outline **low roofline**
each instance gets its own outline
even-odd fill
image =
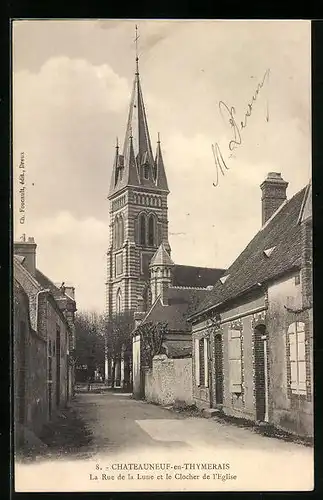
[[[19,261],[16,260],[14,261],[15,265],[19,266],[22,271],[35,286],[38,290],[39,291],[46,291],[49,298],[50,299],[61,318],[67,326],[68,330],[71,331],[69,324],[64,314],[60,309],[57,302],[51,290],[47,289],[40,284],[32,275]],[[24,287],[20,284],[20,283],[18,279],[16,277],[16,280],[22,288],[26,294]],[[50,281],[43,273],[40,273],[46,278]],[[38,318],[36,318],[37,323],[38,322]],[[28,300],[29,302],[29,298],[27,293]],[[42,271],[37,270],[40,272]]]
[[[228,269],[226,268],[222,268],[212,267],[196,265],[177,264],[176,264],[175,263],[176,267],[188,267],[196,269],[205,269],[210,270],[225,271]]]
[[[300,269],[300,265],[294,265],[289,268],[278,274],[268,279],[261,283],[257,283],[244,290],[243,290],[236,295],[221,302],[212,305],[189,316],[188,315],[187,321],[191,322],[195,319],[221,306],[228,304],[233,300],[238,299],[251,292],[257,289],[261,290],[264,287],[269,285],[272,281],[277,279],[293,271],[293,270]]]

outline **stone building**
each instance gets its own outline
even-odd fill
[[[36,435],[40,433],[43,425],[50,420],[57,409],[65,406],[73,393],[74,375],[74,368],[71,355],[74,348],[75,337],[74,326],[74,314],[76,310],[73,287],[58,287],[36,268],[36,244],[33,238],[14,243],[14,313],[13,330],[14,352],[14,388],[15,398],[14,407],[17,443],[22,443],[28,433],[32,432]]]
[[[193,394],[195,403],[200,407],[221,410],[227,414],[267,423],[299,435],[313,436],[313,326],[312,309],[313,305],[312,282],[312,192],[311,183],[288,200],[286,196],[287,183],[276,173],[270,173],[261,186],[262,194],[262,227],[252,240],[224,274],[190,318],[193,341]]]
[[[163,373],[169,383],[169,387],[179,388],[170,394],[185,394],[186,402],[191,402],[191,394],[188,398],[188,387],[192,387],[189,381],[192,372],[187,375],[187,366],[191,361],[192,353],[191,326],[188,321],[188,317],[205,297],[208,289],[214,283],[224,274],[224,269],[201,268],[192,266],[175,265],[162,242],[150,263],[150,280],[144,292],[145,300],[142,298],[142,310],[135,312],[136,328],[134,332],[133,350],[134,354],[133,379],[133,391],[135,396],[140,397],[144,396],[149,397],[149,393],[154,395],[154,400],[161,402],[170,402],[171,396],[165,385],[161,383]],[[159,372],[158,380],[155,374],[143,373],[144,368],[141,358],[142,341],[139,327],[149,323],[167,323],[167,329],[162,346],[162,353],[166,355],[166,360],[159,362],[155,360],[154,365],[155,371]],[[187,359],[182,368],[183,372],[176,366],[182,364],[173,360],[167,363],[167,359],[172,360]],[[164,391],[169,393],[166,399]],[[187,378],[184,382],[181,377]],[[151,390],[147,389],[149,383]],[[150,381],[154,379],[154,384]]]

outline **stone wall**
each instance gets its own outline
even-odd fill
[[[32,329],[29,315],[28,298],[24,291],[16,284],[14,288],[14,311],[13,334],[14,364],[14,414],[15,446],[23,445],[25,429],[30,429],[37,435],[41,430],[48,417],[47,380],[47,344],[44,338],[40,336]]]
[[[297,434],[311,436],[313,435],[313,325],[312,310],[296,309],[301,305],[303,283],[299,283],[298,273],[283,280],[268,288],[268,299],[267,326],[269,333],[268,343],[269,347],[269,369],[270,373],[269,386],[269,420],[277,426]],[[290,388],[290,372],[287,361],[289,356],[288,345],[286,337],[289,325],[297,321],[305,323],[306,354],[306,368],[307,394],[293,394]],[[290,310],[286,310],[286,306],[290,306]]]
[[[146,369],[145,374],[145,399],[159,404],[168,405],[175,403],[185,403],[189,405],[193,404],[192,385],[192,358],[171,359],[164,355],[158,355],[153,358],[153,362],[152,369]]]

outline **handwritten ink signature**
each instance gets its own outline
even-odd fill
[[[246,112],[245,112],[243,121],[238,124],[235,115],[237,114],[234,106],[229,107],[223,100],[219,101],[219,110],[222,117],[231,127],[233,136],[228,143],[228,148],[230,152],[229,158],[233,157],[233,151],[242,144],[242,139],[241,132],[248,126],[248,118],[252,115],[253,106],[257,99],[260,91],[266,81],[269,81],[269,76],[270,70],[267,69],[260,83],[258,83],[256,90],[252,97],[251,102],[248,103]],[[213,186],[217,188],[219,181],[219,170],[224,177],[224,171],[229,169],[224,159],[218,143],[212,144],[212,150],[216,167],[216,172],[217,176],[216,183],[213,182]],[[269,112],[267,104],[266,117],[266,121],[269,122]]]

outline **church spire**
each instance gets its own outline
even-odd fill
[[[113,185],[111,183],[110,196],[118,191],[128,185],[162,189],[168,191],[164,167],[160,152],[158,158],[159,171],[156,165],[152,150],[147,118],[141,85],[139,70],[138,40],[139,38],[137,24],[136,26],[135,47],[136,52],[135,63],[135,75],[134,79],[123,149],[118,161],[122,161],[123,166],[122,179],[116,175],[117,183]],[[159,174],[159,181],[157,177]]]
[[[155,162],[156,182],[156,186],[161,189],[166,190],[168,191],[168,187],[166,175],[164,165],[161,148],[160,141],[160,135],[158,131],[158,133],[157,148]]]

